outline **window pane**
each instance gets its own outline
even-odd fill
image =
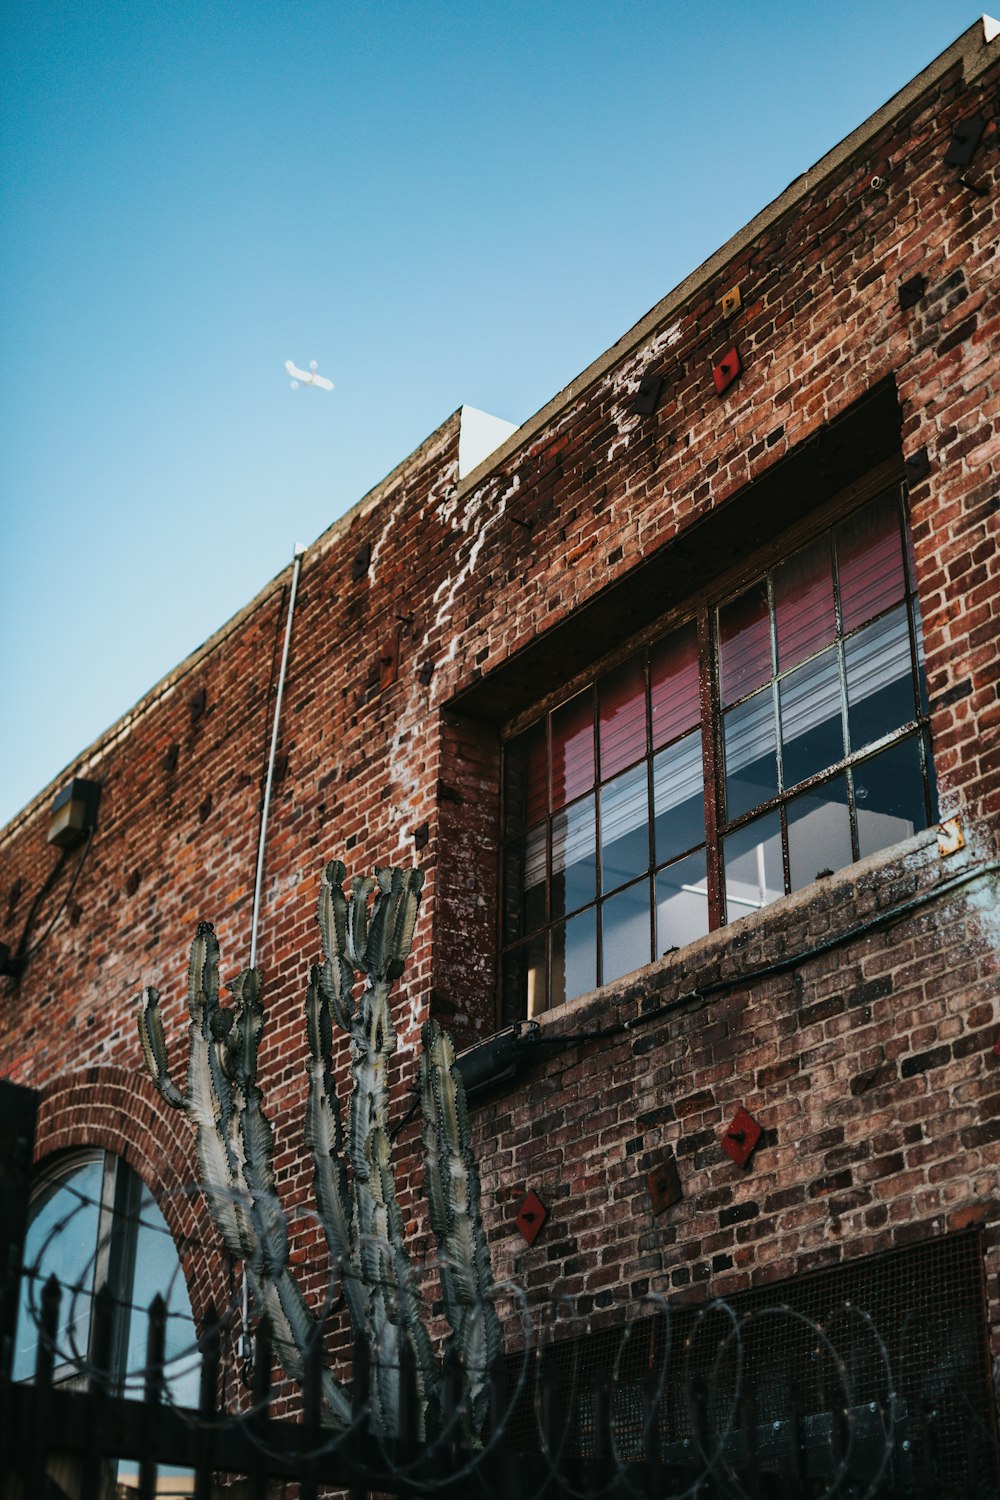
[[[699,730],[656,755],[653,762],[653,780],[655,859],[658,864],[703,842],[705,837],[705,814],[701,734]]]
[[[552,872],[551,913],[553,917],[562,915],[594,900],[596,895],[596,822],[594,798],[592,794],[552,818]]]
[[[901,606],[852,637],[845,645],[848,695],[848,711],[851,745],[857,749],[910,722],[915,717],[915,708],[908,623],[905,606]]]
[[[648,879],[644,879],[609,898],[601,907],[602,933],[602,982],[607,983],[649,963],[651,959],[650,890]]]
[[[598,681],[600,774],[602,781],[646,755],[645,677],[643,659],[640,653]]]
[[[648,807],[647,762],[644,762],[603,787],[600,794],[601,820],[601,872],[602,890],[612,890],[650,867]]]
[[[547,783],[545,725],[543,721],[508,742],[504,749],[504,809],[506,830],[508,834],[542,820],[547,813]]]
[[[504,879],[504,911],[503,934],[504,942],[512,942],[543,925],[546,919],[546,885],[545,840],[546,824],[530,830],[524,838],[508,846],[505,852]]]
[[[782,741],[783,786],[790,787],[840,761],[845,752],[839,668],[836,649],[832,648],[798,668],[780,682],[779,689]]]
[[[165,1376],[171,1402],[196,1407],[198,1403],[200,1359],[188,1293],[172,1237],[161,1212],[148,1190],[143,1186],[137,1228],[132,1304],[133,1314],[130,1321],[126,1370],[134,1377],[126,1385],[126,1394],[141,1397],[145,1380],[145,1357],[148,1326],[145,1311],[157,1294],[162,1295],[167,1305],[165,1336]]]
[[[700,721],[698,648],[696,624],[691,622],[650,646],[650,677],[652,748],[657,749]]]
[[[836,532],[843,631],[846,633],[905,596],[905,578],[898,509],[895,497],[890,491],[841,523]]]
[[[719,610],[719,626],[722,698],[723,703],[730,703],[742,697],[769,678],[772,672],[770,626],[766,582],[762,581]]]
[[[726,715],[724,721],[726,784],[726,816],[730,821],[777,795],[778,788],[775,728],[772,692],[769,687]]]
[[[723,840],[724,871],[727,920],[733,921],[763,907],[784,894],[780,818],[778,811],[772,811]]]
[[[705,854],[703,850],[678,861],[658,872],[655,879],[656,919],[656,956],[661,956],[674,947],[681,947],[709,932],[709,920]]]
[[[854,769],[854,781],[860,855],[864,856],[903,840],[927,825],[918,736],[913,736],[873,757]]]
[[[836,627],[829,537],[827,536],[800,551],[774,572],[774,590],[778,670],[783,672],[834,640]]]
[[[852,862],[853,857],[846,777],[840,775],[822,786],[789,801],[787,815],[790,887],[794,892],[813,881],[822,870],[837,870]]]
[[[918,601],[914,597],[911,601],[913,613],[914,639],[916,647],[917,661],[917,681],[920,711],[925,715],[929,713],[929,702],[927,693],[924,668],[923,627]]]
[[[547,999],[546,972],[546,940],[544,932],[532,938],[526,943],[504,955],[502,969],[501,1019],[504,1026],[546,1010]]]
[[[597,983],[596,950],[596,909],[592,908],[552,929],[552,987],[551,1004],[555,1006],[594,989]]]
[[[551,720],[552,758],[552,809],[557,809],[591,787],[595,781],[593,702],[592,691],[588,689],[552,713]]]
[[[49,1275],[55,1274],[63,1290],[56,1338],[55,1365],[87,1359],[95,1258],[97,1254],[103,1169],[102,1160],[92,1160],[67,1173],[33,1204],[24,1249],[24,1265],[38,1274],[32,1284],[25,1276],[21,1284],[12,1378],[18,1381],[33,1378],[38,1343],[42,1288]]]

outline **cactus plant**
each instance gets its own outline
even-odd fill
[[[441,1425],[444,1362],[453,1354],[460,1358],[466,1375],[465,1437],[476,1442],[486,1417],[488,1368],[501,1347],[463,1087],[451,1041],[432,1019],[423,1024],[420,1072],[425,1178],[449,1337],[439,1358],[426,1326],[423,1299],[404,1244],[404,1227],[396,1196],[389,1126],[388,1063],[397,1045],[389,998],[410,951],[423,881],[420,870],[376,869],[374,877],[354,877],[345,894],[345,866],[335,859],[323,871],[318,907],[324,961],[310,970],[306,999],[306,1030],[309,1050],[305,1137],[312,1160],[317,1209],[342,1277],[345,1303],[354,1329],[371,1350],[370,1418],[376,1430],[390,1437],[399,1430],[401,1354],[405,1344],[413,1356],[423,1430],[430,1435]],[[260,969],[245,969],[230,986],[232,1005],[220,1001],[219,946],[211,924],[200,923],[192,946],[189,970],[189,1041],[186,1089],[171,1079],[157,989],[145,988],[138,1007],[138,1028],[147,1070],[166,1103],[184,1110],[196,1126],[196,1156],[210,1211],[230,1255],[242,1261],[256,1311],[270,1320],[275,1351],[286,1373],[301,1382],[307,1352],[322,1332],[289,1263],[289,1244],[272,1168],[273,1138],[257,1082],[257,1055],[265,1020]],[[331,1061],[335,1025],[349,1037],[351,1088],[346,1136]],[[352,1415],[350,1393],[324,1368],[323,1390],[329,1423],[345,1426]]]

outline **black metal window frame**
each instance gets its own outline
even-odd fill
[[[857,772],[884,752],[914,742],[923,794],[924,828],[936,819],[936,794],[929,733],[929,711],[923,679],[921,630],[908,525],[905,483],[881,477],[853,486],[743,565],[665,616],[592,669],[509,724],[502,736],[501,849],[499,933],[501,1025],[575,998],[553,991],[553,943],[566,921],[592,915],[595,929],[597,987],[631,968],[607,976],[602,926],[608,901],[645,881],[648,889],[650,949],[633,967],[639,968],[662,955],[657,939],[657,876],[682,861],[705,853],[706,931],[716,930],[746,913],[727,909],[723,863],[725,842],[770,815],[780,829],[782,896],[809,882],[791,880],[788,822],[790,804],[840,780],[846,789],[851,848],[840,869],[870,851],[859,847]],[[904,569],[904,597],[848,630],[843,628],[839,582],[835,585],[837,688],[842,725],[849,724],[844,649],[864,632],[896,611],[905,612],[914,712],[875,740],[850,748],[807,778],[783,784],[781,733],[777,728],[778,792],[727,819],[725,813],[724,720],[762,691],[770,691],[775,704],[775,725],[780,726],[777,697],[792,674],[830,649],[828,644],[786,670],[777,670],[773,574],[782,563],[825,538],[831,548],[833,577],[837,579],[833,546],[837,526],[891,495],[897,508]],[[650,652],[660,642],[691,623],[697,631],[698,683],[705,821],[705,838],[658,861],[655,840],[654,762],[691,732],[657,746],[651,736]],[[526,929],[514,910],[524,897],[523,876],[525,827],[512,824],[508,786],[512,746],[544,725],[546,771],[544,921]],[[768,681],[723,705],[720,692],[719,618],[726,605],[759,582],[768,588],[772,672]],[[644,766],[646,770],[648,864],[621,884],[605,887],[602,868],[601,795],[614,779]],[[600,770],[598,682],[641,653],[645,680],[646,751],[623,770],[619,765],[606,780]],[[553,822],[581,807],[593,798],[595,878],[593,899],[553,913]],[[592,787],[556,808],[552,800],[552,716],[585,693],[590,696],[595,774]],[[526,1004],[525,975],[543,943],[544,993]],[[817,868],[808,879],[828,872]]]

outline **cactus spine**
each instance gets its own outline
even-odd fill
[[[317,1209],[343,1280],[344,1299],[355,1333],[372,1351],[371,1416],[375,1429],[392,1436],[398,1429],[402,1345],[412,1353],[425,1429],[430,1435],[441,1423],[443,1369],[425,1325],[422,1298],[405,1250],[403,1221],[396,1198],[388,1115],[388,1063],[397,1045],[389,998],[411,948],[423,878],[420,870],[376,869],[374,877],[354,877],[344,894],[345,866],[335,859],[322,872],[318,911],[324,962],[311,968],[306,996],[306,1028],[309,1051],[305,1138],[313,1163]],[[233,1004],[226,1007],[219,999],[219,947],[211,924],[198,924],[189,969],[189,1045],[186,1089],[182,1092],[170,1077],[157,989],[144,989],[138,1008],[138,1029],[148,1072],[166,1102],[185,1111],[196,1126],[196,1156],[210,1211],[230,1255],[243,1261],[255,1307],[272,1325],[275,1352],[288,1375],[301,1381],[306,1353],[321,1331],[289,1264],[287,1231],[272,1172],[273,1138],[257,1082],[257,1054],[265,1020],[260,969],[245,969],[230,986]],[[444,1309],[451,1331],[444,1354],[457,1353],[466,1371],[465,1437],[477,1440],[486,1415],[488,1366],[500,1349],[499,1327],[490,1296],[492,1284],[463,1088],[450,1038],[429,1020],[422,1029],[420,1077],[425,1175],[430,1220],[437,1242]],[[351,1087],[346,1138],[331,1065],[334,1024],[349,1036]],[[341,1427],[350,1421],[351,1395],[324,1369],[323,1387],[329,1422]]]

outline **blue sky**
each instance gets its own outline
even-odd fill
[[[297,539],[309,543],[463,402],[521,423],[734,232],[973,23],[978,13],[951,0],[877,0],[823,5],[635,0],[484,4],[438,0],[77,0],[6,0],[0,23],[0,212],[5,227],[0,274],[0,495],[4,572],[0,603],[5,732],[0,737],[0,825],[287,563]],[[335,392],[291,391],[282,363],[316,359]]]

